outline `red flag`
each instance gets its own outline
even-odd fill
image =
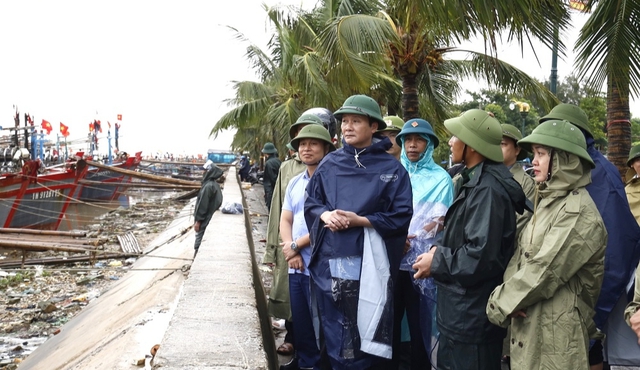
[[[98,132],[102,133],[101,125],[101,121],[99,120],[94,120],[93,125],[95,131]]]
[[[51,130],[52,132],[52,128],[51,123],[43,119],[41,125],[42,128],[47,131],[47,134],[50,134]]]
[[[34,124],[33,117],[28,114],[27,117],[29,124],[31,124],[33,126]]]
[[[89,130],[91,133],[94,129],[94,124],[95,123],[91,122],[89,124]]]
[[[68,137],[69,135],[68,126],[64,125],[61,121],[60,124],[60,132],[63,136],[64,137]]]
[[[117,114],[117,120],[121,121],[122,119],[122,114]]]

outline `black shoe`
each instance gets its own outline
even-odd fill
[[[298,361],[298,359],[294,357],[291,361],[286,364],[280,366],[279,370],[299,370]]]

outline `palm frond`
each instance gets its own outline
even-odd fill
[[[578,55],[576,61],[579,75],[584,76],[590,88],[601,90],[608,78],[612,78],[624,94],[637,97],[640,92],[640,54],[637,50],[640,46],[640,34],[638,30],[640,26],[640,0],[615,0],[613,1],[599,1],[593,12],[581,30],[576,45]]]

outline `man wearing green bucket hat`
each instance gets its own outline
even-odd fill
[[[514,126],[509,124],[501,124],[503,134],[501,143],[501,147],[504,159],[503,162],[509,169],[514,178],[521,186],[527,198],[534,203],[535,193],[535,182],[532,177],[525,173],[521,165],[517,163],[527,157],[527,151],[519,146],[518,142],[522,139],[522,135],[518,129]],[[516,222],[517,227],[516,244],[518,240],[518,235],[532,216],[532,212],[524,212],[522,215],[518,215]]]
[[[343,105],[334,114],[341,123],[343,146],[325,157],[314,173],[307,187],[308,196],[305,205],[305,216],[313,248],[309,269],[315,304],[313,308],[319,318],[317,322],[332,369],[367,369],[377,366],[385,366],[392,357],[393,308],[393,289],[412,213],[412,200],[410,178],[400,162],[386,152],[391,146],[389,139],[374,136],[377,130],[386,127],[379,104],[367,95],[355,95],[346,99]]]
[[[503,340],[506,330],[489,322],[485,310],[488,297],[492,290],[502,282],[502,276],[512,254],[516,227],[516,212],[521,214],[529,206],[522,189],[502,162],[503,156],[501,148],[502,130],[500,123],[487,112],[479,109],[472,109],[455,118],[446,120],[444,124],[453,136],[449,142],[454,162],[465,164],[452,204],[445,217],[443,235],[438,244],[414,264],[415,278],[432,276],[437,284],[437,322],[440,335],[437,360],[439,369],[500,369]]]
[[[396,143],[396,137],[400,132],[404,124],[404,122],[400,117],[396,116],[387,116],[382,118],[386,124],[386,128],[376,131],[381,135],[387,137],[391,141],[392,147],[386,152],[392,155],[398,160],[400,160],[401,147]]]
[[[290,302],[292,317],[292,322],[295,334],[294,343],[296,350],[296,359],[293,360],[300,369],[310,369],[317,368],[320,355],[316,342],[311,314],[310,285],[308,268],[311,252],[309,234],[304,217],[304,203],[306,195],[306,187],[315,170],[325,155],[335,149],[328,130],[318,124],[312,124],[302,128],[298,134],[291,142],[292,147],[297,151],[301,160],[306,165],[306,170],[289,181],[285,194],[280,222],[280,233],[282,242],[283,254],[288,264]],[[296,366],[285,366],[280,369],[289,369]]]
[[[607,235],[602,218],[585,187],[591,182],[590,173],[595,164],[587,152],[585,140],[578,128],[566,121],[548,120],[536,127],[530,135],[522,139],[519,144],[534,154],[533,165],[539,196],[533,218],[522,232],[518,247],[504,274],[504,282],[493,291],[485,308],[491,323],[505,327],[510,324],[510,358],[512,367],[519,369],[589,369],[589,338],[597,337],[594,315],[604,271],[604,257]]]

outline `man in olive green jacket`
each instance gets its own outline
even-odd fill
[[[489,320],[496,325],[506,326],[511,323],[510,347],[511,365],[513,369],[588,369],[589,338],[597,337],[594,316],[604,272],[604,257],[607,235],[603,221],[594,203],[585,188],[590,182],[590,171],[595,165],[587,153],[585,140],[578,128],[565,121],[550,120],[542,123],[528,136],[518,143],[528,149],[533,148],[535,180],[538,184],[539,198],[532,219],[523,230],[516,250],[505,272],[504,283],[495,288],[490,297],[486,309]]]
[[[295,153],[292,158],[281,164],[277,179],[274,185],[272,201],[270,209],[267,230],[267,244],[262,263],[273,267],[273,280],[268,299],[268,311],[270,316],[284,319],[288,331],[283,344],[278,348],[278,353],[286,355],[292,354],[293,329],[289,322],[291,317],[289,290],[288,265],[280,245],[279,226],[283,202],[288,183],[292,178],[306,170],[306,166]],[[326,126],[317,114],[303,114],[290,128],[289,135],[291,139],[295,138],[301,129],[308,124],[318,124]]]

